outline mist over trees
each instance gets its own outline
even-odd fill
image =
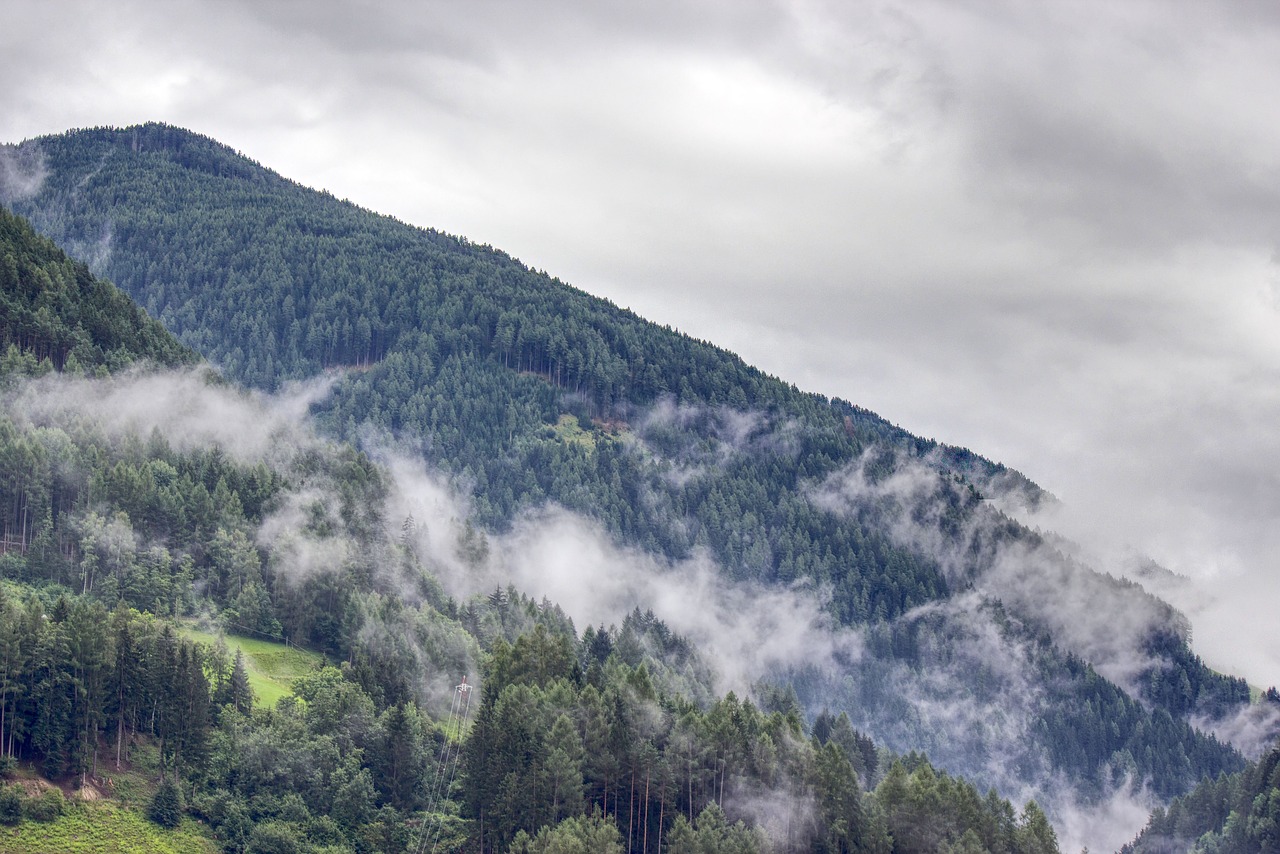
[[[1190,650],[1173,609],[1145,604],[1132,632],[1135,667],[1125,670],[997,582],[1010,552],[1035,556],[1021,571],[1071,584],[1096,577],[990,506],[993,498],[1024,505],[1051,500],[1023,477],[965,451],[917,438],[850,404],[800,392],[717,349],[579,292],[490,248],[395,222],[291,183],[203,137],[155,125],[73,133],[37,142],[48,169],[42,188],[13,207],[113,278],[183,343],[13,215],[4,213],[1,379],[14,406],[0,417],[0,509],[4,541],[0,696],[7,754],[59,777],[96,775],[104,748],[156,750],[165,783],[154,818],[198,816],[226,850],[421,850],[559,851],[1057,851],[1057,838],[1035,800],[1018,809],[988,786],[1064,786],[1087,803],[1143,784],[1163,800],[1247,765],[1233,748],[1191,726],[1192,717],[1219,719],[1248,707],[1248,686],[1211,672]],[[449,587],[445,565],[480,571],[498,559],[490,547],[548,502],[589,520],[616,541],[672,565],[707,554],[725,583],[814,591],[834,626],[856,631],[865,649],[840,672],[764,673],[748,699],[717,686],[716,662],[645,609],[579,632],[560,605],[507,586],[461,594]],[[269,392],[322,375],[333,384],[311,409],[330,438],[285,436],[246,453],[222,438],[191,443],[189,429],[138,431],[56,400],[88,396],[86,374],[127,395],[145,370],[192,365],[197,350],[235,381]],[[252,700],[242,659],[183,638],[190,618],[234,632],[319,650],[330,664],[295,682],[292,695],[273,707]],[[408,444],[468,502],[469,514],[436,527],[430,550],[416,520],[389,514],[393,475],[370,456],[391,441]],[[979,709],[1007,709],[1009,728],[975,719],[957,739],[927,709],[965,696]],[[210,398],[242,394],[188,367],[162,381]],[[477,679],[465,726],[449,725],[453,687],[463,672]],[[1144,602],[1114,580],[1090,581],[1102,602]],[[835,487],[858,476],[857,495]]]
[[[1172,851],[1192,851],[1198,854],[1246,854],[1280,850],[1280,748],[1270,751],[1259,760],[1240,772],[1206,780],[1185,796],[1176,799],[1166,808],[1158,808],[1140,835],[1122,849],[1121,854],[1161,854]],[[1280,704],[1280,698],[1271,688],[1265,702]]]

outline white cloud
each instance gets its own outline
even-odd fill
[[[102,379],[87,379],[55,374],[24,383],[5,396],[6,407],[17,419],[43,427],[85,419],[111,436],[137,435],[146,438],[156,429],[179,451],[218,446],[238,462],[283,465],[302,449],[322,443],[303,420],[311,404],[325,395],[336,377],[330,376],[290,385],[275,396],[245,391],[212,380],[210,369],[200,366],[184,370],[160,372],[136,370]]]

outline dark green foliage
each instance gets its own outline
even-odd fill
[[[115,371],[143,359],[166,366],[195,363],[197,354],[178,343],[158,322],[148,317],[130,298],[110,284],[92,276],[85,264],[73,262],[51,241],[36,234],[27,221],[0,206],[0,354],[0,377],[16,373],[29,375],[68,368],[89,372],[99,369]]]
[[[145,733],[159,740],[163,762],[172,769],[204,764],[210,720],[208,683],[204,674],[205,655],[201,648],[174,635],[171,628],[123,608],[110,617],[100,604],[82,597],[60,597],[51,609],[34,594],[21,602],[0,600],[0,636],[10,635],[16,654],[5,659],[6,671],[0,674],[3,730],[0,739],[5,754],[37,759],[46,775],[55,778],[86,773],[95,767],[98,741],[110,732],[120,752],[126,733]],[[122,666],[116,650],[129,649],[128,666]]]
[[[653,324],[537,272],[488,247],[396,222],[294,184],[207,138],[158,124],[133,128],[81,131],[37,140],[51,172],[40,194],[20,205],[45,232],[89,255],[110,222],[112,249],[104,268],[185,341],[223,365],[231,376],[267,388],[332,367],[350,367],[319,413],[334,431],[351,439],[373,432],[408,437],[473,495],[478,521],[502,528],[520,509],[550,500],[597,519],[615,535],[653,552],[680,559],[705,546],[732,577],[771,583],[813,582],[831,591],[830,611],[842,623],[886,621],[949,592],[933,560],[895,544],[874,505],[851,515],[828,512],[810,500],[811,487],[864,455],[869,480],[883,479],[906,460],[922,460],[947,475],[939,514],[941,533],[957,537],[981,500],[978,484],[991,484],[1030,507],[1044,496],[1022,477],[969,452],[912,436],[850,403],[805,393],[760,373],[725,351]],[[1211,716],[1240,703],[1242,684],[1214,676],[1176,635],[1152,640],[1151,655],[1168,663],[1147,674],[1143,698],[1179,717],[1192,711]],[[282,628],[336,650],[335,626],[303,607]],[[1029,535],[1007,519],[981,545],[982,549]],[[236,608],[257,622],[261,595],[252,591]],[[483,539],[463,551],[481,561]]]
[[[272,821],[256,824],[249,837],[246,854],[296,854],[299,850],[299,843],[296,832],[287,823]]]
[[[1244,679],[1220,674],[1209,669],[1198,656],[1193,653],[1184,638],[1172,631],[1165,630],[1154,634],[1148,640],[1145,650],[1157,663],[1143,674],[1143,698],[1177,716],[1195,713],[1213,719],[1227,716],[1250,702],[1249,686]]]
[[[1157,809],[1147,826],[1137,838],[1122,849],[1122,854],[1164,854],[1194,850],[1198,854],[1266,854],[1280,850],[1280,747],[1276,747],[1239,773],[1206,780],[1188,794],[1173,801],[1167,809]]]
[[[674,822],[664,848],[667,854],[702,854],[707,851],[728,854],[759,854],[767,849],[765,841],[760,832],[747,827],[741,822],[730,824],[717,804],[712,803],[703,810],[692,824],[682,816],[678,816]]]
[[[240,713],[247,714],[251,711],[253,702],[253,693],[250,685],[241,650],[237,649],[231,673],[228,682],[228,702]]]
[[[521,830],[509,848],[509,854],[569,854],[573,852],[596,854],[621,854],[624,850],[621,837],[616,825],[596,812],[588,816],[576,816],[567,819],[554,826],[544,826],[532,838]]]
[[[45,232],[88,253],[108,219],[112,224],[111,275],[171,329],[238,379],[267,388],[335,366],[357,366],[335,389],[321,414],[336,431],[354,439],[362,423],[421,441],[431,459],[475,490],[479,521],[504,526],[519,508],[552,498],[650,549],[678,558],[705,543],[735,575],[773,582],[809,578],[836,586],[835,610],[846,622],[891,616],[946,592],[936,567],[876,532],[817,510],[803,496],[804,485],[854,458],[869,442],[887,442],[921,454],[937,448],[847,404],[808,394],[762,374],[727,352],[666,329],[526,268],[500,252],[374,215],[287,181],[207,139],[162,125],[129,129],[85,131],[39,141],[52,171],[40,196],[21,205]],[[642,420],[653,455],[631,453],[616,437],[633,417]],[[551,427],[566,411],[591,442],[564,442]],[[674,410],[675,420],[648,418],[645,409],[667,398],[702,411]],[[975,471],[998,471],[967,452],[953,451],[951,464]],[[764,417],[755,429],[741,430],[748,409]],[[704,477],[671,479],[688,466],[706,470]],[[753,453],[728,453],[743,441]]]
[[[784,791],[815,807],[788,815],[782,849],[819,851],[974,850],[1038,852],[1056,847],[1034,803],[1017,819],[1010,804],[917,761],[865,792],[881,774],[874,747],[844,716],[820,715],[808,740],[794,691],[776,691],[766,707],[711,693],[709,670],[689,644],[639,609],[616,628],[597,627],[579,642],[564,612],[508,588],[464,603],[449,601],[416,562],[407,536],[396,546],[383,543],[385,483],[368,458],[351,449],[303,454],[282,471],[233,464],[217,450],[177,454],[159,437],[110,442],[83,425],[26,427],[0,418],[0,501],[6,544],[0,567],[13,578],[64,584],[80,593],[49,607],[7,605],[0,628],[0,695],[6,742],[56,775],[84,770],[101,735],[154,737],[166,769],[192,783],[194,805],[230,850],[405,849],[410,823],[430,814],[470,848],[539,850],[583,844],[583,833],[630,850],[758,850],[758,831],[737,825],[736,804]],[[458,523],[456,555],[479,570],[491,557],[487,534],[548,499],[593,518],[621,541],[674,560],[707,550],[734,580],[821,586],[837,622],[870,624],[864,691],[841,707],[898,709],[876,667],[945,665],[947,632],[906,613],[951,593],[936,562],[890,537],[891,512],[875,505],[837,514],[811,500],[814,487],[861,458],[873,483],[924,457],[945,484],[937,505],[940,533],[959,540],[982,501],[977,485],[1002,479],[1030,505],[1042,499],[1032,484],[970,453],[916,438],[847,403],[802,393],[723,352],[576,291],[484,246],[395,222],[299,187],[198,135],[156,125],[42,139],[51,174],[40,195],[22,205],[43,231],[97,262],[167,326],[238,380],[267,389],[332,368],[343,373],[318,414],[335,435],[407,437],[473,497],[476,516]],[[1177,633],[1151,638],[1152,654],[1170,664],[1145,675],[1146,709],[1030,629],[1036,683],[1053,686],[1027,754],[1050,757],[1045,769],[1092,781],[1126,760],[1163,795],[1240,761],[1227,748],[1191,733],[1180,716],[1238,705],[1241,685],[1210,675]],[[191,644],[120,603],[166,616],[206,605],[239,630],[321,647],[343,663],[299,680],[294,697],[269,710],[248,707],[241,666]],[[282,558],[253,533],[286,492],[319,484],[339,499],[311,506],[305,534],[360,544],[346,563],[287,585],[278,576]],[[486,678],[469,733],[443,732],[422,704],[424,682],[453,685],[456,675],[427,672],[421,652],[434,643],[431,666],[461,672],[486,649]],[[58,364],[57,325],[44,324],[2,357],[15,373],[82,364],[74,346]],[[465,739],[461,776],[432,789],[435,758],[450,740]],[[975,545],[977,558],[1029,534],[1008,521]],[[120,346],[104,337],[105,368],[123,365]],[[405,584],[386,584],[387,566],[404,570]],[[110,253],[93,255],[109,226]]]
[[[853,728],[847,713],[843,712],[837,717],[828,710],[824,709],[816,718],[813,725],[813,735],[820,745],[826,745],[830,741],[842,751],[846,759],[864,782],[868,784],[875,780],[878,767],[878,758],[875,744],[869,737]]]
[[[576,683],[565,674],[547,679],[494,679],[494,672],[511,673],[512,651],[499,641],[464,755],[461,798],[486,850],[542,851],[556,840],[569,846],[567,818],[597,814],[613,822],[624,851],[765,851],[761,828],[739,824],[741,805],[762,797],[772,802],[769,818],[776,850],[890,854],[892,830],[908,841],[902,851],[935,851],[927,846],[957,843],[968,833],[1004,846],[990,848],[1014,854],[1057,850],[1051,830],[1033,803],[1016,822],[1013,807],[993,794],[983,800],[971,784],[934,771],[922,757],[915,757],[911,773],[898,764],[895,778],[873,793],[864,792],[845,745],[865,764],[875,748],[843,719],[822,717],[826,742],[805,739],[799,716],[778,711],[768,714],[730,694],[702,709],[659,691],[643,676],[652,658],[632,668],[623,659],[621,642],[603,663],[595,662],[599,683]],[[593,629],[578,652],[598,647],[601,629]],[[514,647],[546,650],[554,647],[544,638]],[[936,814],[939,825],[933,832],[923,826]],[[913,827],[929,837],[911,842]]]
[[[391,706],[378,719],[376,729],[368,747],[368,759],[378,793],[380,803],[387,803],[401,811],[420,808],[430,753],[424,730],[425,724],[415,704],[404,703]]]
[[[632,613],[620,629],[593,628],[590,641],[579,641],[563,611],[507,588],[451,609],[491,639],[484,694],[471,711],[472,727],[447,736],[465,739],[463,756],[426,814],[428,785],[437,771],[440,735],[396,673],[396,653],[355,642],[344,671],[329,667],[297,680],[294,699],[247,714],[227,713],[242,667],[227,652],[193,646],[163,623],[120,604],[109,614],[90,594],[0,599],[0,650],[8,732],[0,737],[59,773],[81,772],[93,754],[87,747],[114,735],[118,745],[146,735],[158,745],[168,780],[151,807],[157,820],[174,821],[170,793],[179,777],[193,786],[192,813],[208,822],[229,850],[296,850],[332,844],[358,850],[398,850],[410,843],[405,816],[431,817],[454,842],[484,839],[485,847],[572,845],[584,839],[633,851],[680,848],[686,836],[702,850],[761,850],[760,834],[733,805],[775,790],[797,791],[821,807],[789,814],[786,850],[885,852],[889,830],[875,796],[864,794],[850,757],[867,766],[869,746],[844,718],[824,719],[825,746],[807,739],[794,705],[768,714],[731,694],[699,707],[666,689],[678,667],[693,673],[699,666],[696,650],[649,613]],[[380,625],[391,638],[431,625],[434,637],[451,622],[425,602],[416,609],[397,598],[352,591],[361,626]],[[254,565],[223,528],[204,549],[225,566]],[[366,681],[385,701],[374,701],[362,686]]]
[[[55,787],[47,787],[39,795],[23,799],[22,804],[23,817],[33,821],[45,823],[56,821],[63,813],[66,807],[65,800],[61,790]]]
[[[332,783],[335,787],[331,816],[347,835],[351,836],[372,819],[374,813],[375,793],[370,770],[365,768],[351,776],[345,769],[340,768],[333,774]]]
[[[160,783],[147,808],[147,817],[158,825],[169,828],[177,827],[181,822],[183,811],[181,793],[174,779],[170,776]]]
[[[23,818],[23,797],[21,787],[14,785],[2,785],[0,789],[0,825],[11,826],[18,824]]]
[[[908,758],[914,770],[907,771],[907,763],[895,761],[875,791],[875,807],[883,811],[895,854],[925,854],[945,850],[975,850],[998,851],[1023,854],[1052,854],[1058,850],[1056,836],[1043,813],[1034,801],[1029,801],[1017,820],[1011,805],[991,792],[984,798],[970,783],[935,770],[923,757],[913,756]]]
[[[199,582],[218,604],[233,604],[242,589],[230,554],[246,555],[256,571],[258,554],[244,532],[260,521],[270,501],[282,488],[283,476],[261,465],[245,466],[234,463],[218,449],[178,453],[162,438],[115,440],[82,423],[53,426],[21,425],[0,415],[0,537],[10,550],[10,567],[17,580],[63,583],[112,605],[121,600],[134,607],[161,613],[180,613],[190,600],[191,582]],[[270,626],[270,613],[259,618]]]
[[[987,756],[1032,778],[1051,769],[1067,773],[1083,796],[1099,799],[1128,778],[1143,780],[1163,799],[1182,794],[1203,778],[1241,769],[1244,760],[1235,750],[1160,707],[1150,708],[1131,696],[1078,657],[1057,647],[1048,634],[1011,617],[999,603],[990,602],[956,620],[937,610],[868,629],[866,654],[848,666],[836,681],[801,672],[794,680],[801,697],[809,702],[829,702],[846,710],[860,728],[875,732],[892,749],[905,752],[927,743],[931,758],[942,767],[963,768],[971,755]],[[944,707],[956,699],[979,708],[997,708],[1008,702],[1010,693],[1019,695],[1017,705],[1036,738],[1004,739],[987,731],[983,722],[955,729],[947,739],[938,739],[915,705]],[[1013,673],[1001,672],[981,630],[997,632]],[[1233,684],[1234,679],[1207,677],[1203,684],[1212,687]],[[826,733],[835,721],[818,719],[814,724],[818,733]],[[985,786],[1005,782],[1000,778],[983,780]]]

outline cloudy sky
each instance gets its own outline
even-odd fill
[[[728,348],[804,388],[851,399],[922,435],[966,446],[1023,471],[1066,502],[1059,525],[1105,549],[1135,545],[1196,582],[1169,594],[1193,616],[1197,649],[1214,664],[1264,685],[1280,682],[1280,317],[1280,110],[1280,15],[1266,2],[729,2],[320,2],[85,2],[0,0],[0,140],[11,142],[72,127],[163,120],[214,136],[285,175],[388,214],[492,244],[579,287]]]

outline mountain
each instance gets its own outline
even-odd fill
[[[943,772],[915,753],[880,770],[881,753],[844,715],[820,714],[809,733],[791,697],[774,696],[771,710],[711,691],[698,649],[649,613],[633,612],[618,626],[577,632],[559,607],[507,587],[459,603],[443,596],[436,575],[452,559],[476,571],[487,545],[472,526],[441,510],[407,526],[383,524],[406,476],[310,432],[292,401],[246,393],[185,364],[192,357],[118,292],[73,264],[8,212],[0,252],[20,259],[14,297],[68,266],[82,281],[42,307],[40,329],[74,328],[79,317],[145,344],[107,348],[118,364],[177,350],[170,364],[88,376],[74,360],[34,359],[46,337],[18,335],[10,362],[31,370],[11,373],[0,392],[0,500],[7,526],[0,544],[0,815],[0,848],[18,853],[59,850],[360,852],[422,850],[623,851],[662,849],[668,850],[929,852],[952,845],[1018,854],[1057,854],[1054,832],[1034,801],[1022,809]],[[269,662],[295,676],[282,702],[255,699],[254,671]],[[485,674],[475,716],[467,683],[451,688],[457,671]],[[289,639],[307,638],[342,668],[299,653]],[[697,701],[667,687],[677,680],[698,692]],[[197,626],[230,633],[208,645]],[[454,546],[425,555],[446,530]],[[48,263],[27,263],[33,246]],[[71,808],[62,789],[77,791]]]
[[[1021,475],[965,450],[921,439],[850,403],[805,392],[751,368],[731,353],[654,324],[533,270],[494,249],[392,220],[295,184],[205,137],[160,124],[80,131],[29,141],[15,149],[31,172],[4,199],[43,232],[114,280],[183,341],[239,381],[266,390],[325,375],[334,383],[313,411],[331,435],[359,442],[372,453],[391,442],[410,446],[468,497],[473,520],[495,537],[515,537],[552,504],[599,524],[616,543],[682,573],[707,555],[722,582],[760,598],[791,590],[821,601],[830,636],[853,642],[771,658],[770,680],[793,683],[810,716],[830,707],[894,750],[925,749],[946,768],[1011,792],[1028,787],[1053,801],[1094,803],[1145,784],[1161,799],[1186,791],[1200,778],[1243,767],[1237,752],[1193,727],[1230,719],[1248,706],[1248,686],[1209,671],[1191,650],[1181,615],[1135,585],[1097,573],[1014,518],[1053,499]],[[298,638],[322,646],[333,639],[313,620]],[[615,570],[602,563],[581,568],[601,583]]]

